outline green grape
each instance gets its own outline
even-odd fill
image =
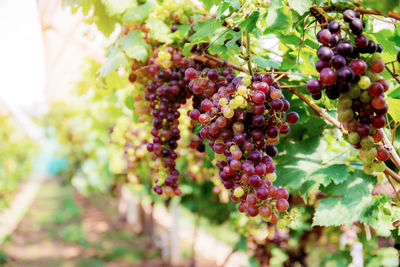
[[[279,219],[277,222],[277,227],[281,229],[284,229],[286,226],[286,221],[283,219]]]
[[[364,103],[370,103],[372,99],[372,96],[369,95],[368,91],[364,90],[366,91],[362,91],[360,97],[360,101]]]
[[[349,98],[345,98],[343,99],[339,99],[337,106],[337,109],[347,109],[351,107],[352,105],[352,100]]]
[[[350,97],[350,98],[355,99],[359,97],[361,93],[361,88],[357,85],[353,85],[350,89],[348,93],[349,93]]]
[[[373,172],[373,170],[371,166],[365,165],[363,167],[363,171],[367,174],[371,175]]]
[[[349,122],[350,121],[354,118],[354,112],[350,109],[346,109],[342,110],[338,110],[338,120],[343,123],[345,122]]]
[[[376,60],[381,60],[382,56],[381,58],[381,53],[375,52],[374,54],[373,52],[371,59],[371,63]]]
[[[360,142],[360,137],[357,132],[351,132],[348,136],[348,140],[350,144],[358,144],[356,143]]]
[[[371,83],[371,82],[370,78],[366,76],[362,76],[358,82],[358,86],[362,89],[364,90],[368,89]]]
[[[368,78],[369,76],[370,81],[373,82],[374,82],[380,78],[381,77],[377,74],[371,71],[371,69],[368,69],[365,74]]]
[[[367,150],[371,149],[374,145],[374,141],[373,137],[369,136],[362,138],[360,143],[362,147],[363,150]]]
[[[377,152],[376,148],[373,147],[368,150],[364,151],[363,158],[364,159],[368,162],[372,162],[375,158],[377,154]]]
[[[235,196],[239,198],[243,196],[244,192],[244,191],[242,187],[237,187],[234,191],[234,196]]]
[[[384,162],[380,161],[376,161],[372,163],[372,168],[374,172],[382,172],[384,171],[386,166],[385,166]]]

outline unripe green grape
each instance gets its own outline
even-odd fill
[[[270,217],[266,218],[262,217],[262,219],[266,222],[267,222],[271,221],[272,217],[271,215]]]
[[[339,96],[339,100],[348,99],[350,99],[351,98],[349,92],[345,92],[347,93],[341,93]]]
[[[371,59],[371,63],[376,60],[381,60],[381,53],[375,52],[374,54],[373,52]]]
[[[350,97],[353,99],[355,99],[359,97],[361,93],[361,88],[357,85],[353,85],[350,89],[348,93],[349,93]]]
[[[246,87],[250,85],[251,83],[251,77],[249,76],[245,76],[244,78],[243,76],[242,82]]]
[[[185,15],[181,15],[183,16],[180,16],[178,20],[180,24],[187,24],[189,22],[189,18]]]
[[[157,183],[155,183],[159,186],[162,186],[164,183],[164,179],[163,178],[159,178]]]
[[[372,163],[375,158],[377,154],[377,152],[376,148],[373,147],[368,150],[364,151],[363,158],[367,162]]]
[[[357,83],[360,88],[361,89],[365,90],[368,89],[371,83],[371,82],[370,78],[366,76],[362,76],[358,82],[359,83]]]
[[[378,161],[376,161],[372,163],[372,168],[374,172],[383,172],[385,170],[385,166],[384,162]]]
[[[279,219],[277,222],[277,227],[281,229],[284,229],[286,226],[286,221],[282,219]]]
[[[371,149],[374,145],[374,141],[373,137],[369,136],[362,138],[360,143],[362,147],[363,150],[367,150]]]
[[[343,99],[339,99],[337,106],[337,109],[347,109],[351,107],[352,105],[352,100],[349,98],[345,98]]]
[[[371,71],[371,69],[368,69],[364,75],[368,77],[372,83],[373,82],[374,82],[380,78],[381,77],[377,74]]]
[[[244,192],[244,191],[242,187],[237,187],[234,191],[234,196],[235,196],[239,198],[243,196]]]
[[[362,91],[360,95],[360,101],[364,103],[370,103],[372,99],[372,96],[369,95],[368,91]]]
[[[357,132],[351,132],[348,136],[348,140],[350,144],[358,144],[356,143],[360,142],[360,137]]]
[[[372,136],[375,135],[376,131],[376,128],[372,126],[370,128],[370,132],[368,133]]]
[[[346,109],[342,110],[338,110],[338,120],[343,123],[345,122],[349,122],[350,121],[354,118],[354,112],[350,109]]]
[[[365,165],[363,167],[363,171],[367,174],[371,175],[373,172],[373,170],[371,166]]]

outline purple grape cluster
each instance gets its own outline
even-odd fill
[[[231,199],[240,202],[237,210],[253,217],[259,214],[266,220],[276,224],[279,217],[277,212],[286,212],[289,206],[288,199],[289,195],[286,189],[273,186],[272,182],[276,180],[275,166],[272,160],[278,153],[277,149],[274,145],[279,139],[279,133],[286,134],[290,131],[289,125],[297,122],[299,118],[298,114],[294,112],[286,114],[290,106],[289,102],[285,100],[278,84],[271,75],[254,74],[247,87],[241,77],[237,77],[232,69],[226,69],[222,71],[212,68],[188,68],[185,73],[186,78],[190,80],[189,87],[194,95],[194,109],[189,112],[190,119],[201,122],[202,127],[200,131],[201,138],[209,140],[209,145],[215,153],[217,161],[216,165],[220,171],[220,177],[225,187],[231,190]]]
[[[320,99],[323,89],[328,98],[333,99],[340,98],[337,104],[338,118],[349,132],[348,140],[356,149],[362,149],[360,156],[366,173],[379,172],[385,170],[382,161],[389,159],[389,152],[384,148],[376,149],[374,144],[382,140],[382,133],[380,129],[384,127],[386,123],[385,117],[388,107],[385,101],[384,94],[389,88],[389,83],[378,75],[385,69],[385,65],[381,58],[382,46],[362,35],[366,23],[360,20],[360,15],[352,10],[348,9],[343,14],[344,24],[334,21],[330,21],[327,28],[319,30],[317,38],[322,45],[317,50],[318,61],[315,66],[320,75],[319,79],[308,80],[307,90],[315,100]],[[341,32],[341,27],[348,27],[352,38],[342,37]]]

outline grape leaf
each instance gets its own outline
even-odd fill
[[[308,11],[311,5],[313,4],[313,0],[300,0],[302,1],[294,0],[288,0],[289,4],[289,6],[295,10],[301,15],[302,15],[307,11]]]
[[[137,4],[136,0],[101,0],[101,2],[105,5],[106,9],[108,15],[112,16],[124,13],[128,8],[132,6],[136,6]]]
[[[364,174],[361,170],[356,170],[347,177],[345,182],[338,185],[332,184],[321,190],[331,196],[321,200],[319,205],[317,208],[313,218],[313,225],[329,226],[336,225],[342,225],[340,224],[348,225],[359,219],[367,212],[369,208],[374,202],[371,195],[371,192],[376,182],[376,178],[372,176]]]
[[[247,32],[252,32],[256,27],[257,22],[259,18],[260,13],[257,11],[255,11],[246,19],[238,25],[239,27]]]
[[[147,21],[147,25],[150,29],[150,35],[152,39],[159,41],[159,42],[168,44],[172,42],[172,40],[170,36],[169,37],[170,32],[170,28],[162,21],[157,19],[148,19]]]
[[[114,46],[109,49],[106,62],[99,68],[100,77],[106,77],[111,73],[116,70],[121,66],[125,66],[129,63],[124,53],[116,46]]]
[[[386,100],[389,108],[388,111],[388,112],[393,119],[394,121],[399,122],[400,120],[400,99],[387,98]]]
[[[138,60],[144,62],[147,60],[151,47],[144,39],[143,36],[143,32],[139,31],[132,31],[132,32],[125,36],[120,39],[120,41],[122,46],[122,50],[130,57]]]
[[[292,23],[292,19],[291,14],[287,6],[285,6],[281,8],[276,9],[271,6],[268,13],[266,20],[267,30],[268,32],[272,32],[276,30],[280,30],[284,31],[289,29],[290,28]]]
[[[129,22],[133,22],[140,23],[145,21],[148,17],[152,10],[154,6],[154,2],[147,2],[139,6],[131,7],[124,13],[123,17],[124,21]]]
[[[255,64],[259,67],[264,68],[262,69],[271,68],[277,69],[279,68],[281,64],[275,60],[267,59],[260,56],[254,55],[252,55],[252,58]]]

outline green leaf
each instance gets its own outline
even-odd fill
[[[376,182],[376,178],[372,176],[366,175],[361,170],[357,170],[345,179],[347,180],[339,185],[331,184],[322,191],[330,196],[330,197],[321,200],[320,204],[317,208],[313,218],[313,225],[329,226],[336,225],[347,225],[351,224],[355,221],[359,220],[368,209],[373,202],[371,192]]]
[[[200,131],[202,128],[202,126],[200,122],[198,121],[197,121],[194,127],[194,130],[193,135],[197,135]]]
[[[130,57],[138,60],[144,62],[147,60],[151,47],[144,39],[143,36],[143,32],[139,31],[134,31],[121,38],[120,41],[122,46],[122,50]]]
[[[205,144],[205,149],[208,155],[210,162],[215,158],[215,156],[214,152],[210,147],[208,144],[208,140],[205,139],[203,142],[204,146]]]
[[[271,32],[271,31],[278,30],[282,30],[282,31],[290,29],[292,23],[292,19],[291,14],[287,6],[281,7],[283,8],[278,8],[276,9],[271,6],[268,13],[266,20],[267,30]]]
[[[190,30],[190,25],[178,25],[177,27],[177,31],[174,32],[174,36],[179,40],[184,40],[188,37]]]
[[[207,10],[211,10],[209,9],[214,5],[218,5],[223,1],[221,0],[199,0],[203,3],[203,7]]]
[[[134,110],[134,98],[130,95],[129,95],[125,98],[125,102],[126,108],[127,106],[130,110]]]
[[[128,8],[132,6],[136,6],[137,4],[136,0],[101,0],[101,2],[105,5],[107,12],[110,16],[114,16],[115,15],[124,13]]]
[[[311,5],[313,4],[313,0],[288,0],[289,4],[289,6],[295,10],[301,15],[302,15],[309,10]]]
[[[240,28],[247,32],[249,32],[251,33],[256,27],[257,22],[259,18],[260,13],[257,11],[255,11],[246,19],[238,25]]]
[[[275,61],[277,60],[266,59],[260,56],[254,55],[252,55],[252,58],[254,62],[257,66],[262,68],[264,69],[271,68],[278,69],[280,66],[281,65],[280,62]]]
[[[145,21],[148,17],[152,10],[154,6],[154,2],[147,2],[139,6],[131,7],[124,13],[123,17],[124,21],[129,22],[141,23]]]
[[[399,122],[400,120],[400,99],[387,98],[386,100],[389,108],[388,111],[388,112],[395,122]]]
[[[168,44],[172,42],[172,40],[169,34],[170,34],[170,27],[167,26],[163,21],[156,19],[150,19],[148,20],[147,21],[147,25],[150,29],[150,34],[151,38],[158,41],[162,43]]]
[[[124,53],[117,47],[112,47],[109,51],[106,62],[102,65],[100,69],[99,68],[100,77],[106,77],[111,73],[116,70],[121,66],[125,66],[129,63]]]

